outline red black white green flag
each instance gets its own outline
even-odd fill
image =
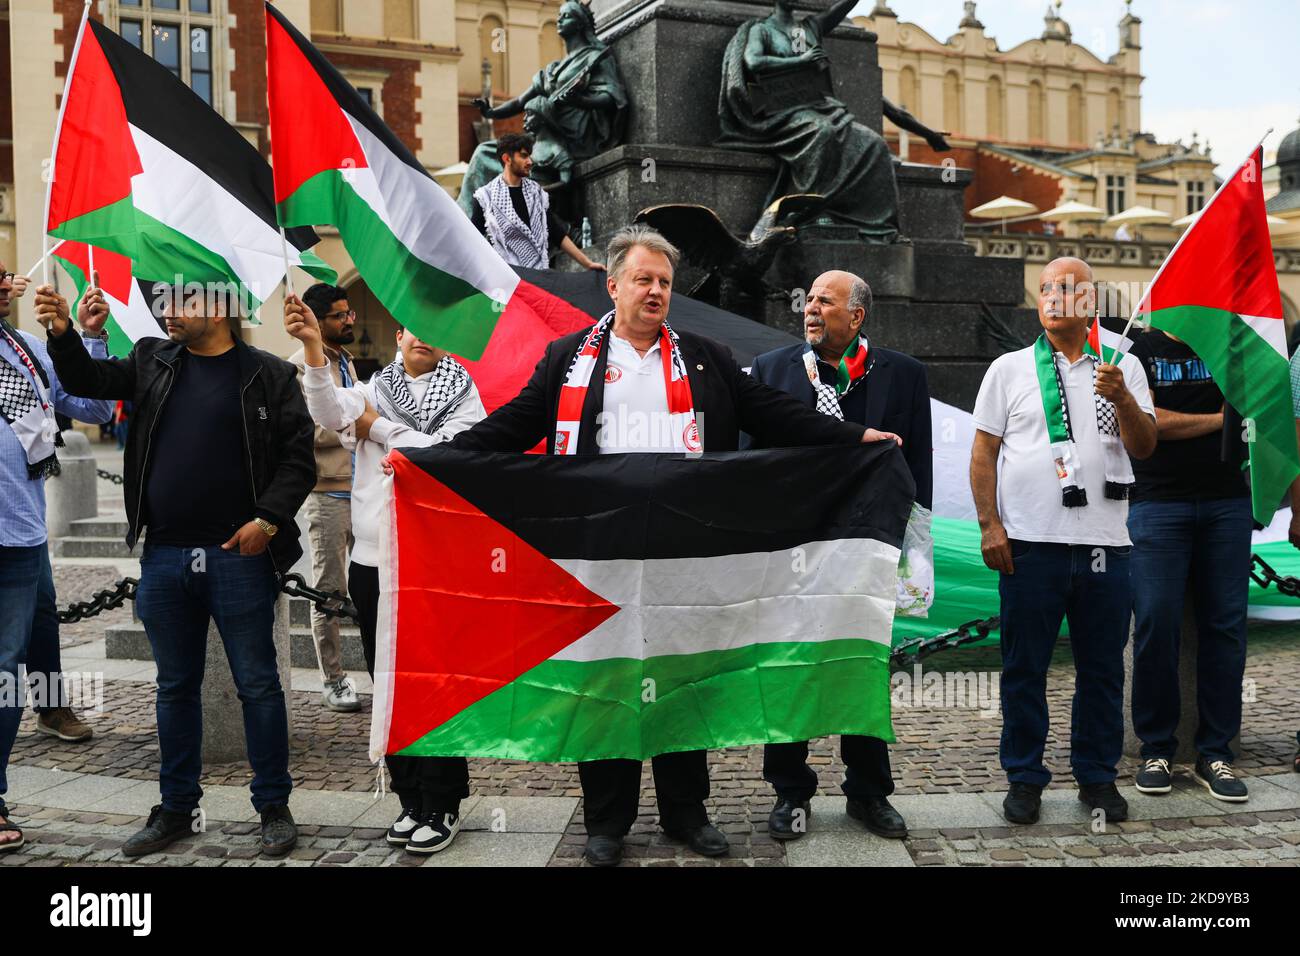
[[[371,754],[464,755],[544,761],[633,758],[680,750],[806,739],[836,732],[890,738],[889,661],[899,551],[914,488],[903,459],[890,444],[873,445],[684,456],[646,454],[572,457],[466,453],[437,447],[395,454],[391,516],[380,551],[390,556],[381,579]]]

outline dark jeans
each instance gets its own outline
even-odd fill
[[[894,791],[887,743],[877,738],[858,735],[841,735],[841,755],[847,771],[841,788],[849,800],[860,800],[889,797]],[[767,744],[764,749],[763,777],[774,789],[780,798],[799,803],[807,802],[816,793],[817,773],[807,764],[808,742]]]
[[[1049,726],[1045,679],[1063,619],[1067,621],[1076,675],[1071,727],[1071,767],[1076,780],[1082,785],[1113,782],[1123,743],[1123,651],[1128,635],[1131,611],[1129,572],[1131,548],[1047,543],[1012,540],[1013,575],[1000,575],[1003,729],[999,756],[1009,781],[1044,786],[1052,779],[1042,760]]]
[[[33,710],[42,714],[68,705],[62,680],[57,601],[48,552],[43,555],[43,567],[39,584],[27,660],[28,683],[33,687],[34,694],[39,688],[41,695],[33,701]]]
[[[397,794],[404,808],[423,814],[437,812],[458,813],[460,801],[469,796],[469,777],[467,760],[463,757],[419,757],[390,754],[384,758],[391,777],[393,791]],[[360,632],[368,671],[373,679],[374,672],[378,606],[380,593],[378,568],[351,562],[348,571],[348,586],[350,595],[358,611]]]
[[[584,800],[584,820],[589,836],[625,836],[638,816],[641,783],[642,761],[627,759],[606,759],[578,763],[578,768]],[[661,827],[669,833],[679,833],[699,828],[709,823],[704,804],[709,795],[710,786],[706,750],[660,754],[651,760]]]
[[[202,688],[209,618],[217,623],[242,709],[248,758],[253,771],[252,803],[259,812],[266,807],[287,803],[293,784],[288,768],[288,734],[284,692],[279,679],[273,635],[274,609],[279,590],[269,553],[253,557],[225,551],[217,544],[193,548],[145,544],[141,561],[141,578],[135,608],[145,628],[158,669],[156,706],[160,753],[160,789],[165,810],[190,814],[201,799]]]
[[[27,656],[43,567],[48,568],[47,546],[43,543],[32,547],[14,547],[0,546],[0,806],[7,791],[7,765],[16,736],[26,698],[26,687],[19,684],[19,667]]]
[[[1178,668],[1184,601],[1190,585],[1197,630],[1197,700],[1199,720],[1195,735],[1195,750],[1209,760],[1233,761],[1230,743],[1241,729],[1242,687],[1247,645],[1247,609],[1253,521],[1249,497],[1222,499],[1135,502],[1130,506],[1129,527],[1133,542],[1132,577],[1135,631],[1132,703],[1134,730],[1142,742],[1142,757],[1172,759],[1176,751],[1180,703]]]

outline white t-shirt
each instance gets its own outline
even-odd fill
[[[641,357],[631,344],[610,331],[602,410],[597,422],[597,444],[600,454],[635,452],[681,452],[686,447],[676,439],[669,409],[659,340]]]
[[[1105,498],[1105,472],[1101,441],[1096,421],[1092,360],[1086,356],[1070,365],[1060,353],[1053,353],[1061,376],[1088,503],[1085,507],[1065,508],[1051,452],[1032,346],[1000,356],[992,363],[981,385],[973,415],[975,428],[1002,439],[998,467],[998,511],[1009,539],[1085,545],[1130,546],[1127,526],[1128,502]],[[1154,418],[1154,409],[1145,374],[1139,361],[1126,354],[1119,365],[1128,389],[1143,411]]]

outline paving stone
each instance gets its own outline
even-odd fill
[[[903,841],[878,838],[865,832],[851,833],[814,829],[799,840],[789,841],[785,848],[785,857],[788,865],[802,867],[829,866],[898,866],[909,867],[914,865],[912,857]],[[777,859],[781,848],[774,847],[772,857]]]

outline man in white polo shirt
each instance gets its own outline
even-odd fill
[[[999,753],[1011,787],[1003,806],[1007,821],[1026,825],[1038,819],[1042,789],[1051,778],[1042,761],[1048,727],[1046,675],[1063,619],[1067,620],[1076,671],[1076,689],[1072,706],[1071,765],[1081,801],[1111,822],[1127,819],[1127,805],[1113,783],[1122,749],[1123,652],[1130,622],[1128,490],[1134,479],[1129,458],[1146,458],[1156,449],[1157,429],[1145,374],[1138,360],[1123,355],[1118,366],[1103,363],[1088,342],[1097,300],[1091,268],[1081,260],[1066,257],[1049,263],[1041,275],[1038,307],[1043,332],[1033,346],[996,358],[984,378],[973,414],[977,430],[972,450],[971,482],[982,533],[982,555],[987,566],[1000,573],[1003,731]]]

